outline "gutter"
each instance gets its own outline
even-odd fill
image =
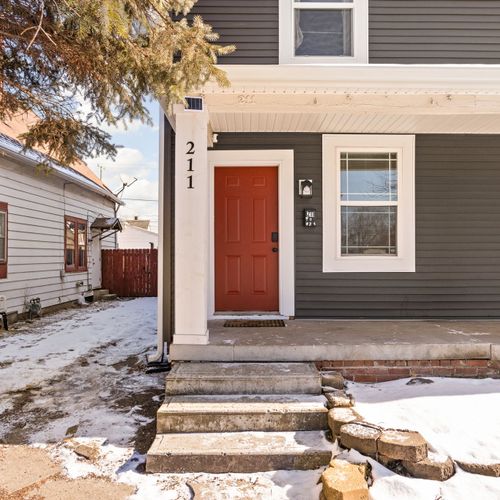
[[[60,169],[69,167],[59,166],[51,159],[47,157],[55,175],[67,181],[71,182],[107,198],[122,207],[125,203],[111,192],[106,189],[99,186],[92,181],[75,171],[73,175],[64,172]],[[0,144],[0,152],[5,156],[9,157],[15,161],[22,164],[28,164],[34,167],[36,167],[40,162],[33,158],[31,158],[24,153],[11,150]]]
[[[500,65],[408,65],[386,64],[353,64],[349,65],[315,64],[285,64],[265,65],[265,71],[259,71],[257,65],[236,65],[226,64],[216,66],[225,72],[232,85],[227,88],[221,88],[214,82],[208,82],[199,92],[203,94],[219,94],[239,92],[248,93],[254,90],[288,90],[295,91],[301,88],[332,91],[346,89],[356,89],[360,91],[381,91],[389,89],[404,89],[410,93],[427,91],[493,95],[500,95]]]

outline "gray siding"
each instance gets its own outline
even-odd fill
[[[174,326],[174,298],[175,276],[174,271],[175,263],[174,259],[175,251],[175,192],[174,188],[175,182],[175,133],[166,116],[163,116],[164,124],[163,170],[163,191],[164,200],[162,218],[163,216],[163,230],[160,234],[161,242],[163,250],[163,274],[161,278],[163,281],[162,304],[163,312],[163,340],[169,344],[172,342]]]
[[[500,0],[369,0],[369,47],[371,63],[398,63],[421,64],[457,63],[500,63]]]
[[[219,59],[220,64],[279,64],[279,0],[199,0],[192,12],[199,15],[221,36],[220,43],[227,45],[234,45],[238,48],[233,54]]]
[[[500,0],[369,0],[369,47],[371,63],[436,64],[449,63],[500,63]],[[221,64],[279,64],[279,4],[278,0],[199,0],[192,12],[198,14],[221,35],[221,43],[234,45],[238,48],[233,54],[219,59]]]
[[[451,135],[417,136],[416,148],[416,273],[322,273],[321,174],[321,136],[317,134],[219,134],[217,149],[295,149],[295,179],[311,177],[314,181],[314,198],[306,200],[295,197],[296,238],[296,316],[302,318],[473,318],[500,317],[500,138],[492,136],[463,136]],[[302,212],[305,207],[317,208],[318,226],[314,229],[305,229],[302,224]]]

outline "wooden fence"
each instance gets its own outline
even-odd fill
[[[157,249],[128,249],[118,250],[102,250],[102,287],[122,297],[144,297],[157,296],[157,287],[158,279],[157,275],[158,263],[158,253]]]

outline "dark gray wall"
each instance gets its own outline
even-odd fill
[[[420,64],[457,63],[500,63],[500,0],[369,0],[369,46],[371,63],[397,63]],[[233,54],[219,59],[221,64],[279,64],[279,0],[200,0],[192,12],[202,16],[221,36],[221,44],[236,44],[237,50]]]
[[[277,0],[199,0],[193,10],[193,14],[199,14],[221,36],[220,43],[227,45],[237,45],[237,50],[233,54],[219,59],[220,64],[279,64],[279,4]]]
[[[500,63],[500,0],[369,0],[369,46],[371,63],[401,63],[422,64],[455,63]]]
[[[175,183],[175,133],[166,116],[163,116],[164,124],[163,173],[164,203],[162,216],[163,218],[163,233],[159,236],[162,238],[163,258],[163,275],[159,277],[163,282],[163,296],[161,297],[163,310],[163,335],[164,341],[170,344],[172,340],[174,327],[174,257],[175,251],[174,247],[175,227],[175,193],[174,189]]]
[[[314,182],[314,196],[311,200],[295,199],[296,241],[296,317],[325,318],[467,318],[500,317],[500,136],[453,136],[449,135],[417,136],[416,148],[416,273],[322,273],[321,158],[321,136],[317,134],[220,134],[216,149],[295,149],[295,182],[300,178],[312,178]],[[314,229],[305,229],[302,224],[302,210],[306,207],[317,208],[318,226]]]

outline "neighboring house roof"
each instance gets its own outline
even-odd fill
[[[27,131],[29,127],[37,118],[31,115],[19,115],[6,122],[0,122],[0,148],[14,156],[22,157],[31,163],[37,164],[43,162],[47,162],[57,175],[68,178],[84,187],[88,188],[120,204],[124,204],[92,171],[84,161],[78,160],[68,166],[61,163],[56,159],[48,155],[46,150],[40,146],[35,149],[24,149],[22,142],[18,139],[19,135]]]
[[[125,223],[129,225],[140,228],[144,230],[149,230],[150,222],[150,220],[146,219],[142,219],[134,218],[136,219],[126,220]]]

